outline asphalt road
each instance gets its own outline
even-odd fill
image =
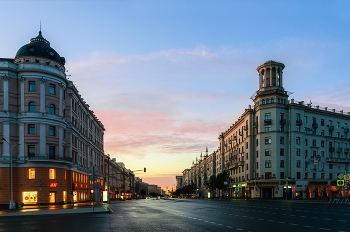
[[[313,202],[309,203],[301,201],[249,200],[238,200],[224,201],[193,199],[150,199],[148,200],[136,200],[113,204],[109,206],[113,212],[109,214],[88,214],[58,215],[0,218],[0,231],[95,231],[208,231],[284,231],[350,231],[350,205],[338,205]]]

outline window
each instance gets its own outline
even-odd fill
[[[284,179],[284,172],[280,172],[280,179]]]
[[[301,179],[301,172],[297,172],[297,179]]]
[[[35,179],[35,168],[29,168],[28,171],[28,179]]]
[[[316,129],[313,128],[312,130],[312,134],[315,135],[316,135]]]
[[[341,127],[340,126],[340,122],[337,122],[337,128]]]
[[[280,156],[284,156],[284,149],[282,147],[280,150]]]
[[[333,169],[333,164],[329,164],[329,169]]]
[[[344,129],[347,128],[347,123],[344,123]]]
[[[300,132],[300,126],[298,124],[296,127],[296,132]]]
[[[271,132],[271,125],[265,125],[265,132]]]
[[[280,125],[280,132],[284,132],[284,125]]]
[[[307,116],[304,116],[304,123],[307,123]]]
[[[280,120],[283,120],[284,118],[284,113],[280,113]]]
[[[284,137],[280,137],[280,144],[284,144]]]
[[[265,172],[265,178],[267,179],[271,179],[271,172]]]
[[[305,139],[304,141],[304,145],[307,146],[308,146],[308,139]]]
[[[274,103],[274,99],[272,97],[271,99],[271,103]]]
[[[296,144],[300,144],[300,137],[296,137]]]
[[[266,104],[269,104],[269,99],[267,97],[266,102]]]
[[[56,169],[49,169],[49,179],[56,179]]]
[[[271,168],[272,167],[272,163],[271,160],[266,160],[265,163],[265,168]]]
[[[28,107],[29,112],[35,112],[36,111],[35,107],[35,103],[34,102],[30,102],[28,106]]]
[[[296,116],[296,121],[300,121],[300,114],[297,113]]]
[[[300,160],[297,160],[296,166],[299,168],[300,168],[301,164]]]
[[[28,124],[28,134],[35,134],[35,124]]]
[[[259,163],[257,161],[257,165],[256,169],[259,169]]]
[[[265,149],[265,156],[271,156],[271,149]]]
[[[256,139],[256,146],[260,145],[258,143],[258,139]]]
[[[325,157],[325,152],[323,151],[321,151],[321,157]]]
[[[271,137],[265,137],[265,144],[271,144]]]
[[[308,150],[305,150],[305,158],[308,157]]]
[[[55,85],[54,84],[50,84],[49,87],[49,93],[51,94],[55,94]]]
[[[321,173],[321,179],[325,179],[325,173]]]
[[[51,104],[49,106],[49,113],[51,114],[55,114],[55,105]]]
[[[50,126],[49,129],[49,135],[51,136],[55,136],[55,126]]]
[[[284,160],[280,160],[280,167],[283,168],[284,168]]]
[[[28,157],[35,157],[35,145],[28,145]]]
[[[324,136],[324,130],[321,130],[321,136]]]
[[[299,156],[300,156],[301,152],[299,151],[302,151],[298,148],[296,151],[296,155]]]
[[[329,173],[329,179],[333,179],[333,173]]]
[[[246,170],[248,170],[248,164],[246,164]]]
[[[29,91],[35,91],[35,81],[29,81]]]
[[[337,132],[337,138],[340,138],[340,132]]]
[[[265,104],[265,100],[263,98],[262,102],[263,106]]]
[[[316,140],[313,139],[312,142],[312,146],[315,147],[316,147]]]
[[[54,159],[55,157],[55,146],[49,146],[49,155],[50,159]]]
[[[259,156],[259,151],[257,151],[257,159]]]
[[[324,119],[321,119],[321,126],[324,126]]]
[[[265,120],[271,120],[271,113],[265,113]]]

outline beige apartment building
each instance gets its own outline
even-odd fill
[[[67,79],[64,59],[50,46],[50,42],[39,32],[38,36],[31,39],[29,44],[22,46],[18,51],[14,59],[0,58],[0,138],[0,180],[2,184],[0,188],[0,203],[9,204],[11,196],[11,185],[13,189],[13,201],[27,204],[50,203],[68,203],[88,200],[90,187],[88,167],[95,165],[100,171],[96,173],[98,182],[104,185],[103,160],[104,150],[103,146],[104,126],[96,117],[91,109],[81,96],[73,82]],[[11,174],[11,162],[13,180],[11,184],[10,178]]]
[[[326,198],[331,196],[338,197],[344,196],[350,193],[342,186],[338,186],[336,181],[339,175],[348,173],[350,161],[349,148],[349,133],[350,113],[318,106],[313,106],[311,102],[307,104],[289,99],[289,94],[283,87],[283,74],[284,64],[270,60],[256,68],[259,74],[259,89],[252,97],[254,104],[248,107],[237,121],[219,136],[219,149],[215,153],[216,175],[224,170],[228,171],[230,179],[229,188],[231,197],[262,198]],[[192,167],[188,172],[195,174]]]

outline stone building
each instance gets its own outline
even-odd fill
[[[11,194],[10,167],[12,162],[13,169],[12,173],[13,201],[28,204],[49,203],[68,203],[74,201],[86,201],[89,197],[89,174],[88,167],[95,165],[99,170],[97,174],[99,182],[103,185],[104,174],[103,169],[103,158],[104,150],[103,146],[104,126],[96,117],[73,83],[66,78],[65,58],[60,56],[50,45],[40,31],[38,36],[31,39],[30,43],[21,47],[13,59],[0,58],[0,134],[1,138],[0,147],[0,203],[10,203]]]

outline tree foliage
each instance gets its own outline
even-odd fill
[[[229,185],[230,179],[226,170],[224,171],[216,176],[212,175],[209,179],[209,180],[206,186],[208,188],[212,191],[216,189],[221,189],[219,190],[225,189],[229,186],[224,184],[226,181]]]

